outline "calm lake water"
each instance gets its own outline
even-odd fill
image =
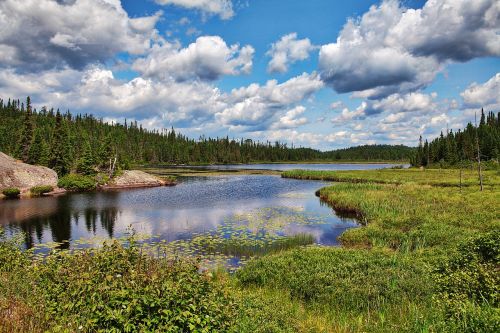
[[[123,237],[131,227],[139,234],[158,241],[171,242],[177,240],[188,240],[195,235],[218,232],[227,226],[242,225],[252,233],[272,233],[279,236],[302,234],[312,234],[317,243],[327,245],[337,245],[336,238],[346,229],[358,226],[354,219],[337,216],[329,206],[321,202],[315,195],[315,191],[328,184],[324,182],[283,179],[279,176],[259,175],[231,175],[227,176],[181,178],[176,187],[162,187],[105,192],[84,193],[22,200],[5,200],[0,203],[0,222],[9,237],[20,232],[25,232],[24,243],[27,248],[53,242],[63,243],[58,247],[67,248],[87,247],[100,244],[107,239]],[[341,169],[358,169],[379,168],[387,165],[330,165],[324,166]],[[300,165],[294,164],[292,168],[320,168],[320,165]],[[251,165],[252,168],[268,168],[269,165]],[[279,165],[283,170],[290,165]],[[270,165],[274,169],[278,165]]]
[[[321,171],[338,170],[367,170],[394,167],[397,164],[343,164],[321,163],[314,163],[312,164],[253,164],[245,165],[247,164],[225,165],[194,166],[186,166],[191,169],[196,168],[204,169],[227,170],[252,169],[255,170],[271,170],[284,171],[298,169],[317,170]],[[409,164],[400,164],[405,167],[409,167]]]

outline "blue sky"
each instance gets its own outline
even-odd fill
[[[460,128],[470,121],[481,107],[496,112],[500,111],[500,5],[494,0],[333,1],[329,0],[294,1],[276,0],[28,0],[24,1],[6,0],[0,3],[0,68],[0,98],[31,96],[37,107],[45,105],[78,112],[91,112],[109,121],[137,120],[149,128],[175,127],[188,136],[225,136],[287,142],[326,150],[354,145],[380,143],[416,145],[419,135],[431,138],[447,128]]]

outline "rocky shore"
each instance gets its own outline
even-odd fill
[[[136,188],[145,187],[170,186],[176,185],[175,181],[168,181],[142,171],[136,170],[126,170],[121,175],[114,178],[106,185],[100,188],[105,190],[114,189]]]
[[[47,193],[43,193],[44,196],[49,195],[60,195],[66,193],[66,190],[58,187],[58,177],[55,171],[46,167],[27,164],[17,160],[1,152],[0,153],[0,197],[2,197],[1,191],[8,188],[16,188],[20,190],[22,197],[30,197],[30,189],[36,186],[49,186],[53,187],[53,191]],[[107,184],[97,188],[101,190],[112,190],[132,188],[167,186],[171,186],[176,185],[176,181],[163,179],[139,170],[126,170],[120,175],[114,178]]]
[[[31,187],[49,185],[55,188],[57,187],[58,177],[55,171],[49,168],[27,164],[17,160],[1,152],[0,153],[0,191],[6,188],[17,188],[21,191],[21,195],[29,193]]]

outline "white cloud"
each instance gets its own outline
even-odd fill
[[[272,44],[271,49],[266,54],[272,58],[268,65],[268,72],[272,73],[274,72],[283,73],[287,71],[289,65],[294,63],[297,61],[309,58],[309,53],[315,49],[308,38],[297,40],[297,33],[291,33],[284,36],[278,41]]]
[[[228,107],[216,114],[216,119],[222,124],[226,126],[241,126],[253,128],[253,130],[257,130],[267,128],[272,122],[276,114],[308,97],[313,93],[322,88],[323,84],[319,77],[316,73],[309,74],[303,73],[302,75],[292,78],[285,82],[280,84],[275,80],[270,80],[263,86],[256,84],[252,84],[246,87],[232,90],[230,94],[226,97]]]
[[[306,110],[305,106],[299,105],[287,111],[284,115],[280,117],[278,121],[271,126],[272,129],[278,129],[295,128],[299,126],[304,125],[308,123],[308,119],[305,117],[300,117]]]
[[[500,6],[496,0],[469,1],[465,0],[428,0],[422,9],[405,9],[395,0],[386,0],[379,6],[374,6],[358,20],[349,20],[338,37],[336,42],[322,46],[320,52],[320,66],[322,78],[338,92],[360,92],[355,97],[374,98],[384,97],[394,93],[403,93],[417,90],[430,84],[438,72],[450,61],[466,61],[476,57],[500,55],[500,36],[499,32]]]
[[[383,113],[391,114],[384,120],[388,122],[395,122],[405,117],[412,117],[411,113],[417,113],[419,114],[430,113],[436,110],[438,106],[435,101],[438,95],[434,93],[428,94],[418,93],[401,94],[393,94],[382,99],[374,101],[370,100],[362,102],[359,107],[352,111],[347,108],[343,109],[340,115],[332,119],[332,123],[340,123],[351,120],[362,119]]]
[[[192,79],[199,79],[208,81],[217,79],[222,75],[237,75],[241,73],[249,73],[252,68],[252,60],[254,52],[253,47],[247,45],[240,48],[237,44],[228,46],[222,38],[218,36],[202,36],[185,48],[183,48],[177,43],[162,42],[161,44],[155,44],[147,57],[138,59],[133,63],[133,69],[139,72],[146,77],[154,77],[163,79],[168,78],[173,78],[180,81]]]
[[[211,15],[219,15],[221,19],[225,19],[224,20],[232,18],[234,14],[233,8],[231,0],[156,0],[156,3],[163,5],[174,5],[179,6],[190,9],[194,9],[199,10],[206,14]]]
[[[155,25],[163,13],[159,12],[152,16],[134,18],[130,18],[119,2],[112,0],[84,0],[64,1],[42,0],[2,0],[0,4],[0,48],[2,55],[1,67],[14,66],[22,71],[28,71],[55,68],[62,68],[67,66],[80,69],[91,63],[103,62],[119,52],[127,52],[135,55],[144,53],[149,48],[151,39],[156,37]]]
[[[344,107],[344,103],[341,101],[335,101],[337,102],[332,102],[330,105],[330,109],[335,110],[340,109]]]
[[[496,111],[500,110],[500,73],[498,73],[483,84],[473,83],[464,91],[460,94],[463,100],[463,108],[480,108],[484,107],[487,111],[494,110]]]

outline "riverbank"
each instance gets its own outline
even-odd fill
[[[377,331],[494,332],[500,328],[499,290],[500,280],[498,274],[500,247],[500,201],[499,173],[494,171],[485,173],[485,190],[480,192],[476,173],[463,175],[466,186],[458,187],[457,171],[441,170],[379,170],[375,171],[335,172],[296,171],[284,173],[284,177],[343,181],[319,190],[320,197],[338,209],[354,212],[364,221],[365,227],[348,230],[341,235],[342,248],[302,249],[265,257],[251,262],[237,274],[243,286],[251,288],[267,288],[291,295],[292,299],[298,300],[318,319],[314,321],[318,326],[337,332]]]
[[[350,172],[351,181],[344,175],[344,182],[323,188],[318,192],[322,198],[340,208],[348,208],[360,214],[366,226],[349,230],[340,237],[343,246],[339,248],[313,246],[279,252],[250,261],[232,277],[220,270],[198,274],[199,264],[157,255],[158,259],[143,256],[149,249],[127,243],[129,251],[118,245],[108,248],[71,253],[56,254],[42,261],[0,242],[0,260],[0,277],[0,326],[15,322],[18,331],[42,331],[82,326],[83,331],[91,331],[97,328],[123,330],[128,326],[131,331],[169,329],[190,332],[203,329],[225,332],[496,332],[499,326],[498,273],[500,218],[498,210],[500,194],[498,173],[488,173],[484,191],[480,192],[473,174],[464,176],[463,182],[470,186],[456,187],[456,173],[447,171],[437,174],[413,170],[388,170],[382,173],[378,171]],[[83,300],[75,305],[73,301],[75,297]],[[337,177],[339,172],[331,172],[330,177]],[[164,313],[163,308],[173,312]]]

